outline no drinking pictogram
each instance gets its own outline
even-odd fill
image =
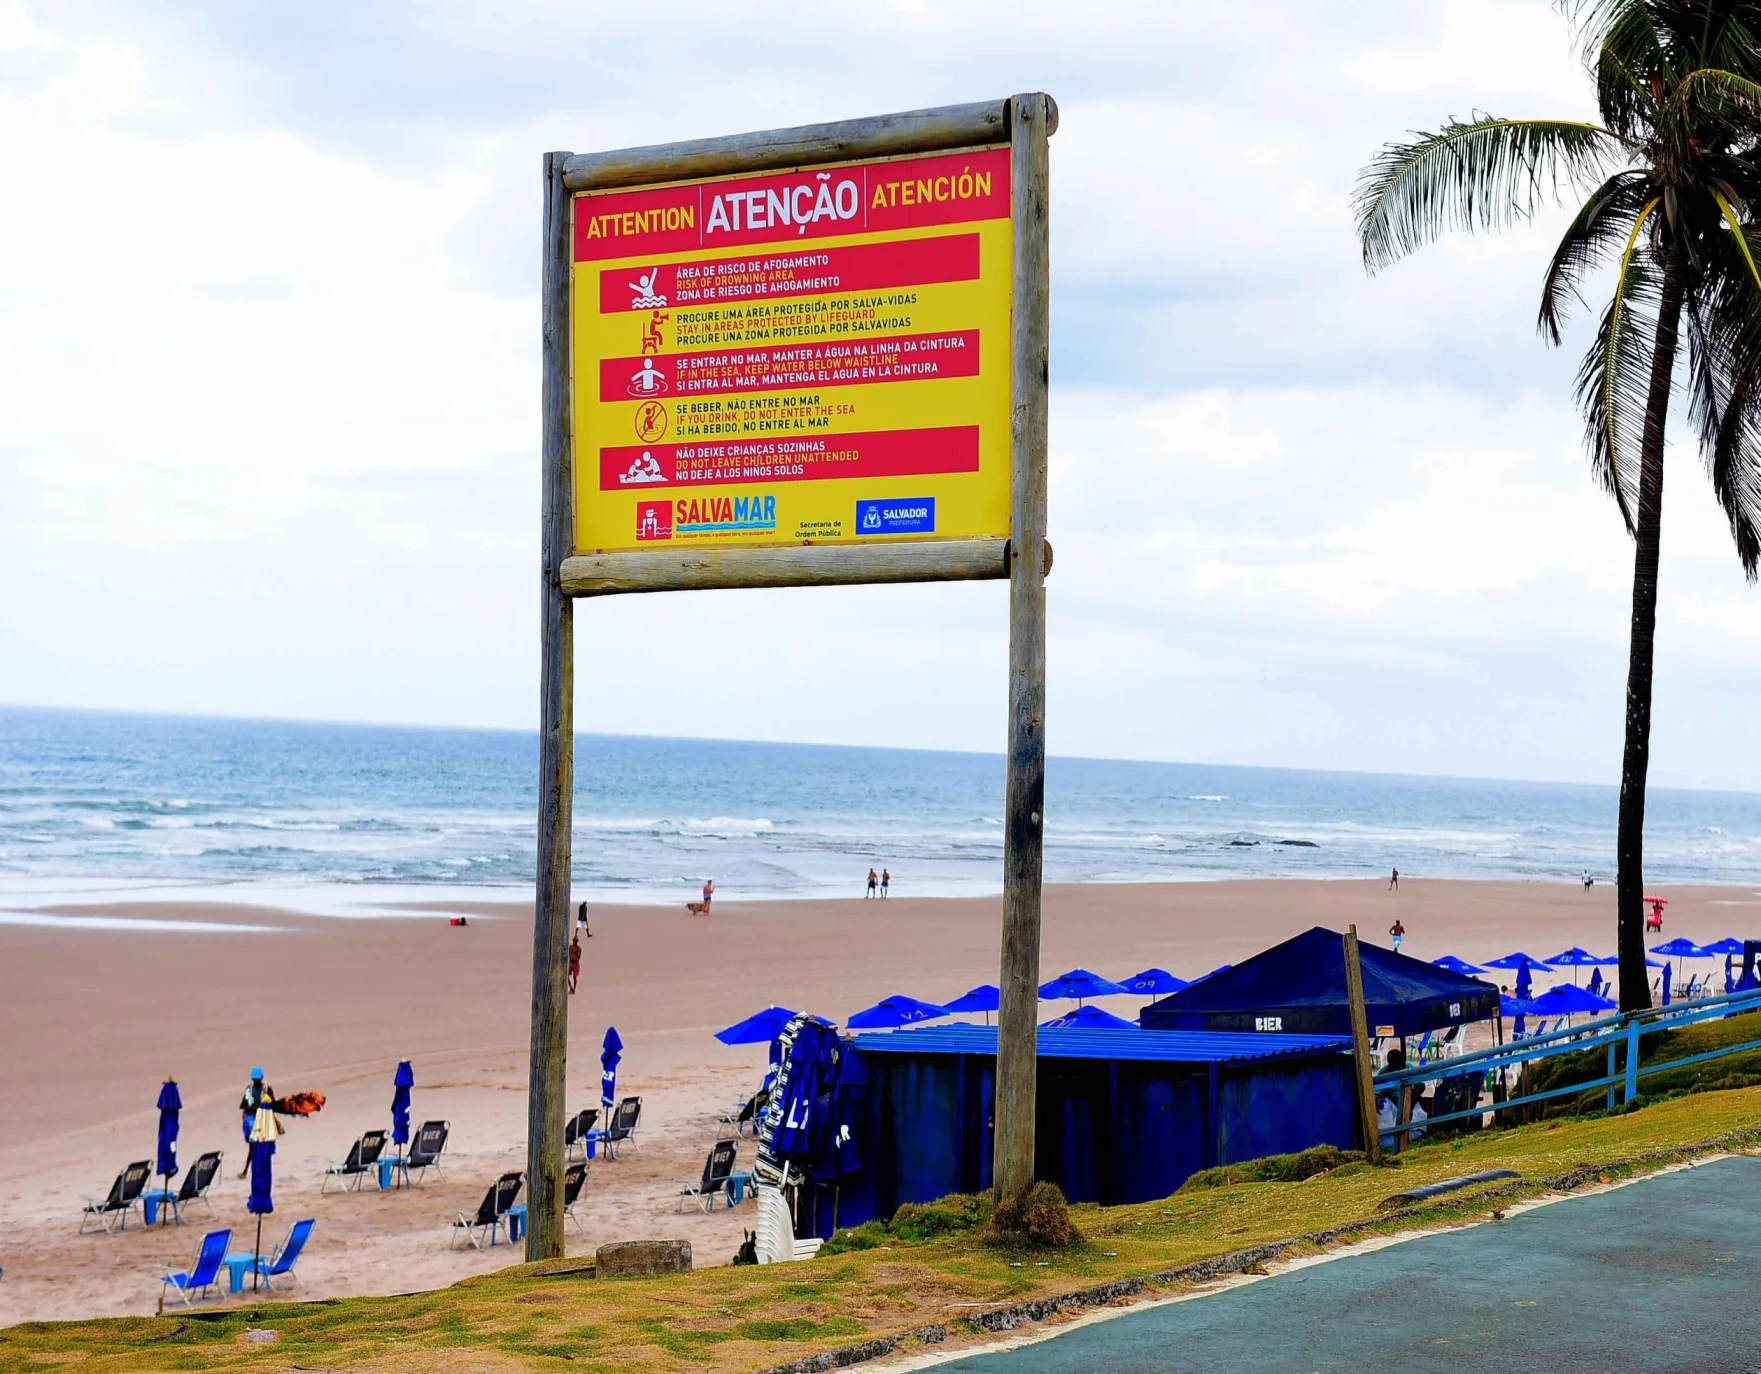
[[[646,443],[656,442],[666,433],[668,426],[668,417],[665,405],[657,401],[648,401],[638,406],[635,415],[635,431],[640,440]]]

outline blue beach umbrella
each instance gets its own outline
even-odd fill
[[[851,1029],[867,1029],[894,1028],[923,1021],[945,1017],[951,1013],[947,1007],[902,995],[890,995],[873,1006],[851,1015],[845,1024]]]
[[[1135,1023],[1126,1020],[1097,1007],[1082,1007],[1042,1023],[1040,1028],[1047,1029],[1123,1028],[1138,1029]]]
[[[1577,971],[1579,967],[1596,965],[1599,961],[1597,957],[1580,947],[1573,947],[1547,959],[1547,963],[1556,967],[1570,967],[1573,971],[1572,977],[1574,986],[1577,980]]]
[[[1744,942],[1730,937],[1715,942],[1701,947],[1705,954],[1711,956],[1740,957],[1744,951]]]
[[[1676,937],[1657,946],[1651,947],[1651,953],[1677,959],[1676,971],[1678,982],[1681,970],[1680,965],[1682,959],[1689,958],[1709,957],[1707,952],[1686,937]],[[1665,1004],[1668,1000],[1668,990],[1665,986]]]
[[[773,1005],[716,1033],[714,1038],[727,1045],[775,1042],[783,1029],[796,1014],[793,1010]]]
[[[1572,1015],[1607,1011],[1615,1008],[1615,1003],[1575,985],[1560,985],[1534,999],[1532,1003],[1533,1014],[1541,1016]]]
[[[1538,959],[1519,951],[1488,962],[1487,967],[1492,968],[1523,970],[1536,968],[1550,970],[1552,966],[1546,961]]]
[[[998,1010],[1000,993],[998,986],[986,984],[974,987],[960,997],[944,1005],[950,1013],[990,1012]]]
[[[1039,987],[1038,994],[1042,1000],[1075,999],[1080,1002],[1087,998],[1126,993],[1125,988],[1086,969],[1077,968],[1058,976]]]
[[[411,1090],[415,1084],[412,1065],[408,1059],[399,1061],[394,1076],[394,1092],[391,1109],[392,1121],[392,1141],[398,1145],[407,1144],[410,1138],[410,1118]]]
[[[1446,955],[1432,961],[1433,966],[1467,976],[1483,973],[1485,970],[1453,955]]]
[[[601,1057],[602,1069],[602,1104],[603,1114],[608,1123],[615,1100],[617,1068],[620,1060],[623,1043],[614,1027],[608,1027],[603,1040]]]
[[[176,1148],[180,1125],[179,1116],[182,1104],[178,1087],[175,1081],[168,1078],[163,1085],[157,1101],[159,1113],[157,1144],[156,1172],[163,1177],[165,1190],[169,1191],[170,1180],[178,1171]],[[167,1207],[164,1212],[169,1213],[171,1209]]]
[[[1133,975],[1122,983],[1131,994],[1151,996],[1161,996],[1178,991],[1188,986],[1188,982],[1162,969],[1151,967]]]

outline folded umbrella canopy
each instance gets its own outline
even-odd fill
[[[1042,1000],[1075,999],[1080,1002],[1089,997],[1124,994],[1125,988],[1086,969],[1077,968],[1060,975],[1039,987],[1038,994]]]
[[[617,1069],[624,1045],[614,1027],[608,1027],[602,1043],[602,1118],[609,1124],[612,1109],[615,1102]]]
[[[1075,1010],[1042,1023],[1041,1029],[1066,1029],[1113,1028],[1138,1029],[1135,1023],[1126,1020],[1097,1007],[1082,1006]]]
[[[1483,973],[1484,969],[1452,955],[1446,955],[1431,961],[1434,966],[1465,976],[1470,976]]]
[[[179,1114],[182,1106],[179,1090],[175,1081],[169,1078],[163,1084],[157,1103],[159,1112],[156,1172],[164,1178],[164,1188],[169,1191],[170,1180],[178,1171],[176,1148],[179,1131]],[[162,1215],[167,1218],[172,1209],[165,1206]]]
[[[784,1027],[797,1013],[792,1010],[773,1005],[716,1033],[714,1038],[726,1045],[772,1042],[776,1040]]]
[[[1123,981],[1122,985],[1130,993],[1138,995],[1159,996],[1178,991],[1190,984],[1163,969],[1152,967],[1144,970]]]
[[[802,1181],[825,1141],[818,1131],[821,1115],[815,1107],[825,1086],[834,1081],[841,1053],[836,1027],[821,1018],[803,1014],[793,1018],[781,1033],[782,1063],[760,1125],[756,1174],[762,1181],[779,1186]]]
[[[951,1010],[947,1007],[898,994],[884,998],[875,1005],[851,1015],[845,1024],[852,1029],[874,1029],[891,1028],[949,1016]]]
[[[262,1105],[256,1110],[250,1134],[250,1192],[247,1202],[247,1211],[257,1217],[255,1252],[261,1256],[262,1216],[273,1212],[272,1181],[275,1141],[283,1129],[271,1105]],[[253,1291],[257,1291],[260,1275],[260,1264],[253,1272]]]
[[[411,1090],[415,1083],[411,1062],[404,1058],[397,1066],[394,1077],[394,1092],[391,1111],[392,1119],[392,1141],[398,1145],[407,1144],[410,1138],[409,1122],[410,1118]]]

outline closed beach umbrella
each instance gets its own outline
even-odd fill
[[[1041,1029],[1067,1029],[1112,1028],[1138,1029],[1136,1024],[1100,1009],[1083,1006],[1075,1010],[1042,1023]]]
[[[845,1024],[852,1029],[893,1028],[928,1020],[945,1017],[950,1014],[949,1008],[902,995],[893,995],[885,998],[875,1005],[851,1015]]]
[[[1123,986],[1132,994],[1155,997],[1170,994],[1189,986],[1188,982],[1163,969],[1151,967],[1144,970],[1123,981]]]
[[[998,1010],[1000,993],[997,986],[985,984],[974,987],[957,999],[945,1004],[950,1013],[961,1014],[976,1012],[984,1013],[985,1024],[989,1025],[989,1013]]]
[[[398,1145],[407,1144],[410,1138],[410,1120],[411,1090],[415,1083],[412,1065],[408,1059],[399,1061],[394,1077],[394,1093],[392,1101],[392,1141]]]
[[[776,1040],[790,1020],[797,1014],[792,1010],[773,1005],[716,1033],[715,1038],[723,1044],[730,1045],[771,1042]]]
[[[1516,991],[1519,998],[1528,998],[1532,990],[1532,980],[1529,966],[1525,964],[1518,969],[1516,981]]]
[[[157,1144],[156,1172],[163,1176],[165,1189],[169,1191],[170,1180],[178,1171],[176,1148],[179,1131],[179,1115],[182,1103],[176,1081],[168,1078],[163,1084],[157,1103],[159,1114]],[[172,1210],[167,1206],[163,1212],[167,1214]]]
[[[1090,997],[1124,994],[1125,988],[1086,969],[1077,968],[1060,975],[1039,987],[1038,994],[1042,1000],[1073,999],[1080,1001]]]
[[[623,1044],[615,1027],[608,1027],[602,1045],[602,1105],[604,1116],[608,1121],[615,1102],[617,1067],[620,1061]]]
[[[247,1202],[247,1211],[257,1217],[255,1253],[261,1254],[262,1216],[274,1211],[272,1192],[275,1142],[282,1128],[272,1109],[262,1105],[256,1112],[250,1134],[250,1192]],[[258,1290],[260,1276],[260,1265],[253,1271],[253,1292]]]
[[[1466,976],[1470,976],[1483,973],[1484,969],[1452,955],[1446,955],[1431,961],[1434,966]]]

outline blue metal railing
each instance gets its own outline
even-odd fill
[[[1606,1049],[1606,1075],[1501,1101],[1491,1107],[1477,1106],[1423,1119],[1417,1129],[1484,1116],[1488,1110],[1503,1111],[1605,1087],[1609,1111],[1615,1108],[1616,1087],[1623,1088],[1623,1102],[1631,1102],[1637,1094],[1639,1078],[1761,1048],[1761,1037],[1662,1063],[1640,1065],[1640,1037],[1761,1009],[1761,989],[1752,989],[1640,1011],[1618,1014],[1495,1047],[1375,1076],[1377,1089],[1438,1080],[1467,1073],[1488,1074],[1557,1055]],[[1382,1129],[1382,1136],[1405,1136],[1415,1123]],[[1616,1071],[1617,1050],[1625,1046],[1624,1065]]]

